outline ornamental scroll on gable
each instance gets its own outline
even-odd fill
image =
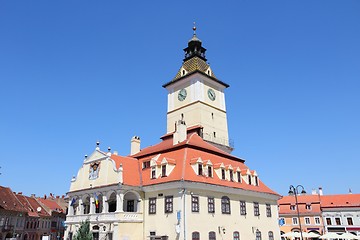
[[[89,179],[92,180],[97,179],[99,176],[100,162],[94,162],[90,164],[89,175]]]

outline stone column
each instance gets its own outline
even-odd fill
[[[117,204],[116,208],[116,212],[123,212],[123,206],[124,194],[121,192],[117,192],[116,196],[117,200],[116,204]]]
[[[68,216],[70,216],[74,215],[74,206],[71,206],[71,201],[72,203],[71,199],[68,204]]]
[[[78,215],[83,215],[84,214],[84,210],[83,201],[82,199],[79,199],[79,209],[77,210],[79,210],[77,214]]]
[[[102,197],[102,207],[103,205],[102,209],[102,213],[108,213],[108,206],[107,197],[108,196],[104,195]]]
[[[94,197],[90,197],[90,214],[94,214],[95,212],[95,204],[94,201],[95,203],[95,198]]]

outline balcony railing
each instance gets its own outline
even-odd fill
[[[99,222],[142,222],[143,220],[143,215],[142,213],[132,212],[114,212],[110,213],[101,213],[89,214],[77,215],[67,216],[66,219],[66,223],[68,224],[75,223],[79,223],[87,219],[92,223]]]

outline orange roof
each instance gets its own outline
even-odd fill
[[[151,169],[149,168],[142,169],[138,168],[141,172],[142,185],[144,186],[183,180],[191,182],[198,182],[235,188],[259,192],[263,192],[278,195],[277,193],[273,191],[260,181],[258,186],[249,185],[244,182],[237,182],[225,181],[221,179],[214,173],[212,177],[200,176],[195,173],[191,165],[193,162],[199,158],[209,160],[213,163],[214,168],[221,165],[222,163],[226,166],[230,165],[235,169],[239,167],[241,169],[248,169],[243,160],[225,152],[208,143],[195,133],[189,134],[188,135],[186,140],[173,146],[173,142],[172,138],[166,138],[159,144],[144,149],[138,153],[130,156],[139,160],[139,162],[146,160],[148,161],[150,156],[155,156],[160,153],[159,159],[174,159],[177,163],[171,173],[166,177],[151,179]],[[127,174],[124,168],[124,177],[128,175],[134,178],[134,172]]]
[[[307,194],[309,195],[299,195],[297,196],[298,200],[299,213],[302,214],[306,215],[313,214],[320,214],[321,212],[320,203],[320,199],[319,195],[313,195]],[[278,200],[279,210],[279,214],[297,214],[296,208],[293,210],[289,209],[291,205],[295,206],[296,205],[295,196],[285,196]],[[306,209],[306,205],[310,205],[308,204],[312,205],[310,209]]]
[[[349,207],[360,207],[360,194],[339,194],[335,195],[323,195],[320,197],[321,201],[321,207],[324,208],[330,208]]]
[[[123,184],[133,186],[140,186],[141,182],[140,181],[140,168],[139,161],[137,161],[137,159],[130,157],[125,157],[117,155],[111,155],[111,159],[113,159],[114,160],[116,164],[116,168],[119,169],[120,165],[122,165],[123,171]],[[127,174],[127,173],[131,173],[132,174]]]

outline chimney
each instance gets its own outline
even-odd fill
[[[133,155],[139,152],[140,152],[140,137],[138,136],[134,136],[133,138],[132,136],[131,143],[131,150],[130,155]]]
[[[18,195],[22,195],[22,192],[18,192]]]
[[[317,193],[316,189],[312,189],[312,195],[316,195]]]
[[[175,145],[186,140],[187,136],[187,129],[186,124],[184,120],[178,120],[176,124],[175,125],[175,129],[176,129],[174,133],[173,134],[173,145]]]
[[[319,187],[319,195],[322,196],[323,194],[323,192],[322,187]]]

